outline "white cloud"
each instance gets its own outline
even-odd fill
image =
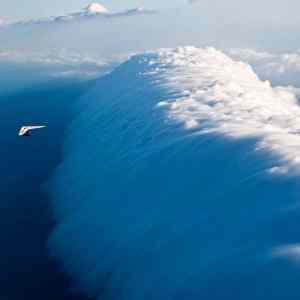
[[[258,75],[263,79],[272,81],[275,84],[288,85],[292,84],[292,85],[300,87],[300,52],[277,54],[270,53],[266,52],[261,52],[250,49],[232,49],[227,51],[230,56],[235,59],[241,60],[250,64]]]
[[[102,5],[98,3],[92,3],[86,7],[86,11],[92,13],[90,14],[104,13],[108,13],[107,7],[106,9],[103,5]]]
[[[267,173],[271,175],[285,175],[289,173],[289,168],[288,168],[285,166],[275,166],[267,170]]]
[[[291,245],[286,245],[278,247],[274,249],[273,248],[272,255],[273,257],[277,257],[286,258],[293,261],[297,263],[300,263],[300,244],[289,244]]]
[[[168,116],[171,121],[182,123],[185,128],[199,134],[212,133],[219,133],[233,139],[252,138],[258,139],[256,151],[268,151],[275,154],[280,158],[274,167],[268,172],[285,174],[291,171],[300,172],[300,108],[296,97],[291,89],[280,87],[273,88],[268,81],[261,81],[253,71],[251,67],[244,63],[235,61],[223,53],[212,48],[200,49],[189,47],[179,48],[175,51],[169,50],[163,50],[152,59],[153,73],[164,79],[163,86],[174,91],[178,98],[165,101],[158,107],[166,110]]]
[[[139,15],[152,14],[156,13],[156,11],[151,9],[141,8],[141,7],[125,10],[124,11],[110,12],[107,8],[102,5],[98,3],[92,3],[82,10],[78,12],[68,14],[59,16],[54,16],[47,18],[27,20],[22,21],[14,23],[10,23],[9,25],[14,26],[34,25],[38,24],[57,23],[82,20],[87,20],[95,18],[111,18],[131,16]]]
[[[31,65],[38,65],[46,68],[42,68],[50,77],[77,78],[90,79],[95,78],[111,69],[110,65],[112,63],[96,57],[93,57],[87,54],[80,53],[76,53],[66,50],[43,52],[22,52],[15,50],[0,50],[0,63],[13,63]]]
[[[92,57],[87,54],[77,53],[73,53],[69,50],[65,50],[55,51],[55,50],[47,52],[36,52],[32,51],[28,52],[23,52],[15,50],[0,50],[0,62],[30,63],[42,64],[57,65],[68,65],[73,66],[88,65],[102,67],[108,63],[99,58]]]

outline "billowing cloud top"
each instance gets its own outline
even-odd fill
[[[290,88],[274,87],[267,81],[261,81],[248,64],[233,60],[223,53],[212,48],[204,49],[199,49],[191,47],[180,48],[175,51],[161,51],[159,55],[150,62],[163,76],[166,81],[166,85],[173,89],[173,93],[180,95],[177,101],[163,101],[157,106],[166,108],[170,118],[183,124],[185,128],[195,130],[201,133],[220,133],[232,139],[257,137],[260,141],[257,146],[257,150],[269,151],[277,154],[282,160],[283,164],[279,163],[267,172],[273,173],[285,173],[292,171],[300,170],[300,159],[298,152],[300,141],[299,133],[300,127],[299,119],[300,115],[300,108],[294,92]]]
[[[293,85],[299,88],[300,64],[300,52],[284,53],[277,54],[273,53],[264,52],[260,52],[250,49],[230,49],[227,53],[234,59],[241,60],[251,65],[255,71],[262,79],[267,80],[271,80],[273,84],[288,85]]]
[[[98,3],[92,3],[82,10],[78,12],[68,14],[59,16],[53,16],[46,18],[27,20],[22,21],[8,24],[12,26],[25,25],[31,25],[38,24],[51,23],[55,22],[55,23],[71,21],[82,20],[99,17],[104,17],[108,18],[129,16],[143,14],[152,14],[156,12],[155,10],[143,8],[140,7],[126,10],[125,11],[111,12],[106,8],[102,5]]]

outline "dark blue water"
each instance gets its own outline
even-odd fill
[[[72,116],[71,107],[74,102],[89,86],[90,82],[66,80],[46,80],[44,76],[37,80],[30,80],[30,78],[38,76],[37,72],[24,67],[11,65],[5,67],[5,72],[1,72],[2,85],[0,93],[0,126],[2,133],[0,137],[0,243],[0,298],[11,300],[29,299],[34,300],[46,299],[67,300],[83,299],[72,286],[70,279],[63,273],[58,262],[49,256],[48,247],[48,237],[54,225],[54,221],[49,205],[49,200],[43,186],[44,182],[48,180],[56,166],[62,159],[61,147],[64,135],[64,131]],[[20,126],[31,123],[46,124],[48,128],[35,132],[33,136],[26,138],[20,138],[17,134]]]

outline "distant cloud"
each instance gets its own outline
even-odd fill
[[[0,63],[13,63],[31,65],[37,65],[45,67],[51,77],[86,78],[94,78],[98,77],[99,73],[105,73],[111,66],[111,62],[102,60],[98,57],[93,57],[87,54],[70,52],[70,50],[62,50],[58,51],[54,50],[47,52],[26,52],[18,50],[0,50]]]
[[[29,52],[27,53],[23,51],[11,50],[0,50],[0,62],[6,62],[27,63],[31,63],[55,65],[70,65],[74,66],[87,65],[101,67],[106,64],[104,61],[99,58],[91,57],[92,56],[76,53],[72,53],[68,50],[55,51],[55,50],[47,52]]]
[[[86,11],[92,13],[92,14],[95,13],[108,13],[108,10],[102,5],[98,3],[92,3],[86,7]]]
[[[293,85],[299,88],[300,86],[299,78],[300,76],[300,52],[295,52],[276,54],[275,53],[261,52],[250,49],[231,49],[227,51],[227,54],[233,58],[250,64],[255,71],[260,77],[262,79],[266,80],[270,80],[273,84],[278,85]]]
[[[71,21],[84,20],[98,18],[110,18],[131,16],[140,15],[153,14],[157,12],[151,9],[141,8],[141,7],[125,10],[124,11],[110,12],[107,8],[102,5],[98,3],[92,3],[82,10],[78,12],[68,14],[59,16],[53,16],[46,18],[27,20],[22,21],[8,24],[13,26],[26,25],[32,25],[39,24],[56,23],[67,22]]]

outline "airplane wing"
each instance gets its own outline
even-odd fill
[[[35,126],[31,125],[33,126],[23,126],[20,130],[19,132],[19,136],[22,136],[29,132],[31,130],[44,128],[47,126],[42,125],[44,126]]]
[[[28,130],[32,130],[37,129],[44,128],[47,126],[26,126],[27,131]]]

